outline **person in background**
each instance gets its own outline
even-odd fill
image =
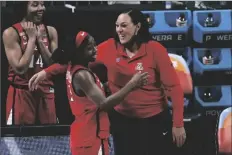
[[[57,30],[53,27],[44,25],[42,21],[45,10],[44,1],[29,1],[27,2],[19,2],[20,11],[24,15],[23,19],[19,22],[8,28],[3,32],[3,41],[7,58],[10,65],[8,75],[8,79],[10,82],[10,86],[8,90],[7,100],[6,107],[6,116],[8,125],[12,124],[16,125],[29,124],[35,124],[37,119],[42,124],[52,124],[57,122],[55,106],[54,99],[54,95],[53,82],[48,80],[43,81],[39,88],[36,92],[30,92],[28,89],[28,82],[31,77],[36,73],[51,65],[50,56],[51,58],[52,52],[57,48],[58,40]]]
[[[76,36],[75,43],[76,47],[72,50],[65,52],[60,50],[56,50],[54,54],[59,57],[59,61],[56,57],[57,63],[67,64],[67,71],[66,75],[67,91],[69,102],[72,112],[75,117],[75,121],[71,124],[70,139],[71,151],[73,155],[108,155],[109,153],[108,145],[109,131],[109,122],[107,112],[115,106],[121,103],[126,96],[133,91],[142,86],[146,85],[147,81],[148,74],[145,72],[141,73],[140,71],[136,72],[132,78],[119,91],[108,97],[105,97],[105,92],[102,84],[97,76],[88,68],[88,64],[96,59],[96,51],[94,38],[86,32],[80,31]],[[31,80],[29,86],[31,91],[34,91],[36,88],[32,81],[37,78],[36,74]]]
[[[209,2],[205,1],[195,1],[195,9],[201,9],[201,10],[203,9],[208,10],[223,9],[230,9],[229,5],[228,7],[229,2],[225,1],[207,1]]]
[[[228,155],[232,154],[232,144],[231,146],[232,140],[231,132],[232,128],[232,107],[227,107],[229,108],[224,109],[221,113],[219,117],[218,126],[218,144],[219,153],[222,155]]]

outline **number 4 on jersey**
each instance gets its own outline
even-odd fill
[[[42,56],[40,55],[37,60],[36,63],[36,65],[40,65],[41,68],[43,68],[43,63]],[[33,55],[30,63],[29,68],[34,68],[34,55]]]
[[[41,68],[43,68],[43,61],[41,55],[40,55],[36,62],[37,65],[40,65]]]

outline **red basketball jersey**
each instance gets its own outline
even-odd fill
[[[36,44],[34,54],[30,63],[28,70],[25,74],[21,75],[16,74],[12,68],[13,67],[9,66],[8,76],[8,80],[12,82],[13,84],[27,86],[28,84],[29,79],[36,73],[37,73],[47,67],[45,65],[43,62],[43,60],[38,47]],[[22,53],[23,55],[25,51],[27,46],[28,41],[28,37],[21,24],[19,23],[17,23],[12,26],[17,32],[19,36],[19,43],[21,47]],[[43,36],[43,41],[47,48],[50,46],[49,41],[48,31],[47,30],[46,35]],[[44,85],[49,85],[49,86],[53,85],[53,82],[48,80],[46,80],[41,83],[42,87]]]
[[[78,71],[82,70],[86,70],[90,72],[93,76],[98,87],[104,92],[104,89],[98,77],[88,69],[82,66],[78,65],[69,65],[67,71],[66,75],[67,91],[69,102],[72,112],[75,117],[75,120],[71,126],[70,139],[71,137],[71,146],[92,146],[96,139],[97,138],[105,139],[109,137],[109,121],[107,113],[103,111],[99,111],[99,110],[94,102],[89,99],[84,93],[78,96],[75,92],[72,85],[72,79],[74,74]]]

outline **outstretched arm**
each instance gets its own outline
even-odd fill
[[[65,73],[67,69],[67,65],[62,65],[57,63],[55,64],[54,64],[43,70],[33,75],[29,81],[29,84],[28,85],[30,90],[32,91],[38,88],[38,86],[41,80],[42,81],[46,79],[50,79],[54,76],[56,75]]]
[[[140,86],[145,84],[147,80],[147,73],[138,73],[134,75],[134,76],[124,87],[114,94],[106,98],[102,91],[96,84],[93,77],[89,72],[85,70],[82,70],[74,74],[73,85],[75,90],[80,89],[85,93],[87,97],[91,100],[102,110],[107,111],[117,105],[121,103],[124,99],[135,87]]]
[[[67,69],[67,66],[69,65],[58,64],[60,63],[56,63],[52,65],[45,69],[44,70],[46,73],[46,78],[49,79],[50,79],[54,76],[59,75],[57,74],[62,74],[66,73]]]

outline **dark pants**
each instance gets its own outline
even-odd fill
[[[126,116],[122,115],[114,110],[109,113],[111,124],[111,132],[113,136],[114,142],[115,155],[174,155],[173,148],[174,146],[172,142],[172,131],[171,133],[172,124],[170,112],[166,110],[152,117],[148,118],[129,118]]]

